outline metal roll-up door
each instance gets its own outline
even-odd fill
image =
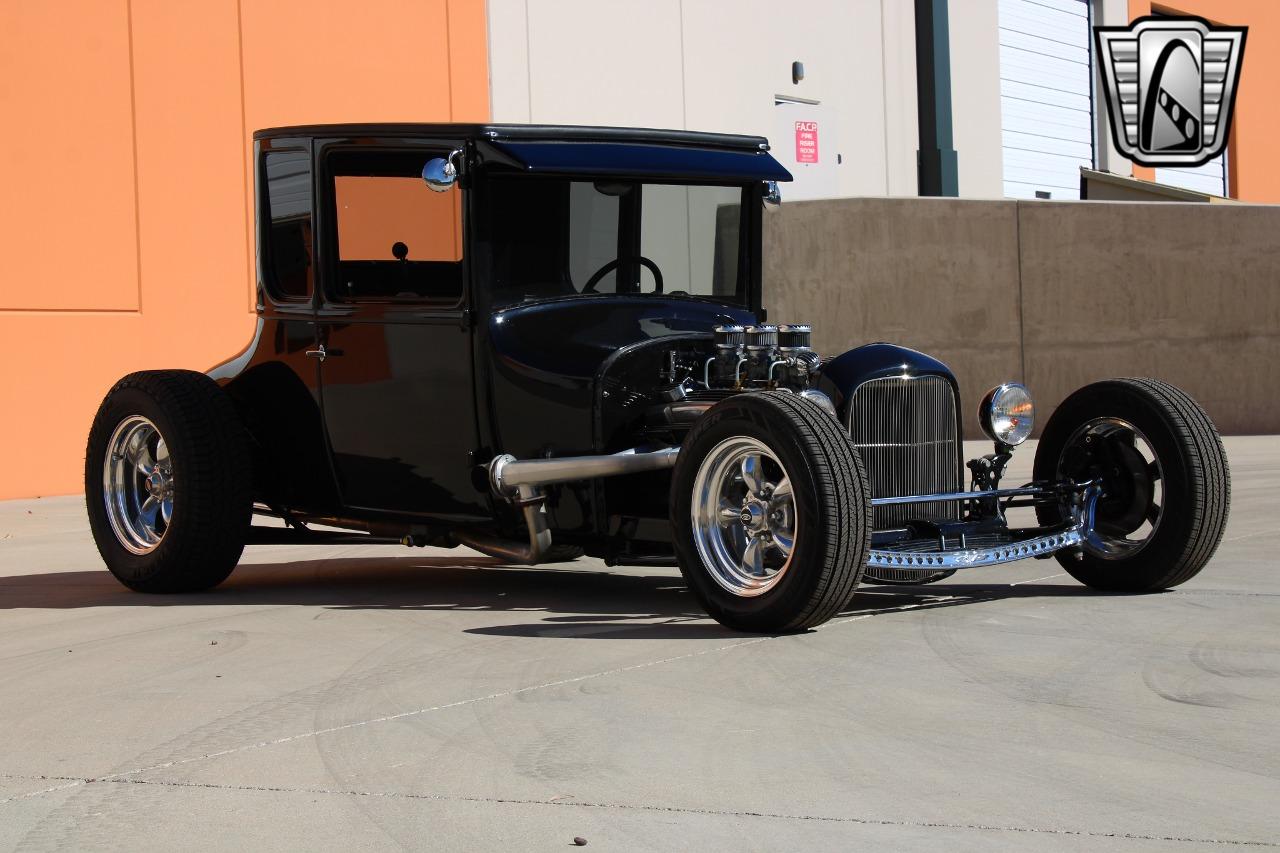
[[[1079,199],[1080,167],[1093,167],[1093,135],[1089,9],[1085,0],[999,0],[999,15],[1004,191],[1009,198]]]

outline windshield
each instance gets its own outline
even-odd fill
[[[744,304],[746,289],[740,259],[745,187],[644,183],[632,181],[529,178],[493,178],[488,185],[488,231],[494,259],[493,278],[496,305],[576,294],[654,294],[703,297]]]

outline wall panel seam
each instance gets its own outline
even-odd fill
[[[455,121],[455,106],[453,72],[453,44],[454,34],[451,27],[451,17],[450,12],[451,0],[445,0],[444,5],[446,44],[446,76],[448,96],[448,112],[450,122]]]
[[[879,10],[880,36],[882,107],[882,130],[884,149],[884,156],[885,196],[891,195],[889,130],[889,101],[890,97],[887,70],[887,48],[885,18],[884,0],[880,0]]]
[[[1014,201],[1015,221],[1015,248],[1017,255],[1018,285],[1018,319],[1020,372],[1022,384],[1027,383],[1025,332],[1025,316],[1022,256],[1023,252],[1021,237],[1021,201]]]
[[[143,309],[142,257],[141,242],[140,189],[138,145],[136,83],[132,7],[132,0],[126,0],[126,14],[130,99],[131,139],[135,242],[136,312],[140,314]]]
[[[249,161],[252,145],[248,135],[245,90],[245,71],[244,64],[242,0],[236,0],[238,69],[241,128],[240,138],[242,169],[242,198],[241,211],[247,210],[254,200],[253,191],[250,182],[250,170]],[[256,313],[256,255],[253,237],[253,232],[257,211],[254,203],[252,215],[246,214],[245,231],[246,267],[247,279],[250,284],[248,305],[250,313]]]

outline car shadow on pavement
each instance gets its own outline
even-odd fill
[[[462,629],[469,633],[499,636],[672,639],[740,636],[708,619],[674,570],[612,572],[592,569],[588,564],[563,564],[555,568],[515,568],[486,557],[373,557],[242,564],[227,582],[209,592],[181,595],[146,595],[125,590],[106,570],[53,572],[0,577],[0,609],[68,609],[129,606],[152,607],[230,605],[297,605],[346,610],[463,611],[528,614],[532,619],[515,624],[481,625]],[[993,602],[1003,599],[1099,595],[1073,583],[963,584],[949,582],[930,586],[862,586],[840,618]]]

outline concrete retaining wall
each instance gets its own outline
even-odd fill
[[[766,213],[764,289],[770,320],[813,322],[816,348],[828,355],[870,341],[886,340],[929,352],[951,365],[960,380],[968,436],[980,435],[972,410],[987,387],[1015,378],[1030,386],[1045,417],[1076,386],[1111,376],[1154,376],[1181,386],[1202,402],[1224,434],[1280,433],[1280,206],[986,201],[876,198],[789,203]]]

